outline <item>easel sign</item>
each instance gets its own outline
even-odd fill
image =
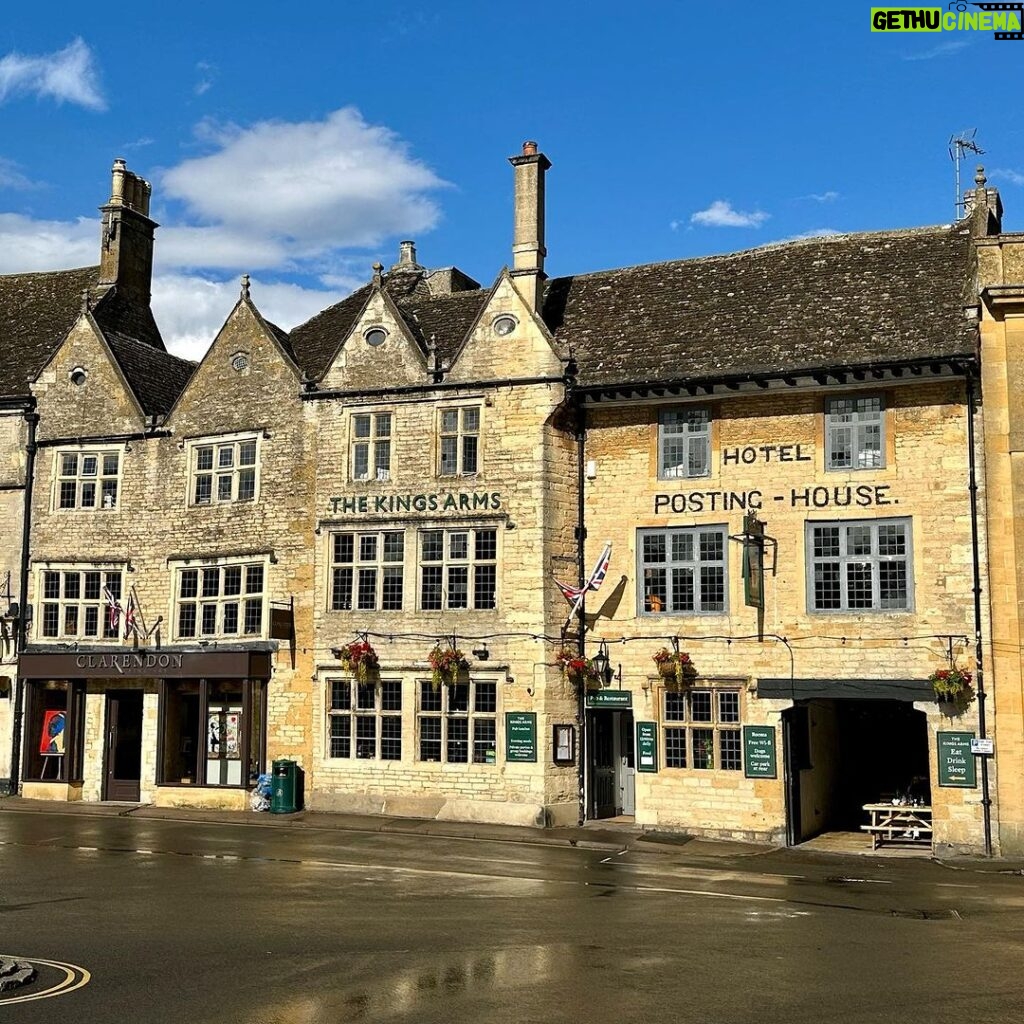
[[[47,768],[51,763],[51,759],[64,757],[65,751],[66,710],[48,710],[44,712],[40,740],[39,752],[44,759],[39,778],[45,778]],[[59,760],[54,763],[55,770],[54,776],[59,777]]]

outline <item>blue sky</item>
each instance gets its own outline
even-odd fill
[[[869,31],[869,3],[617,3],[482,4],[208,3],[182,2],[172,5],[116,5],[107,16],[77,2],[24,7],[0,29],[0,273],[88,265],[98,261],[98,205],[108,197],[110,164],[117,156],[153,183],[158,234],[154,304],[168,345],[181,354],[200,356],[237,297],[238,275],[251,273],[254,299],[267,316],[289,329],[368,278],[372,262],[394,263],[399,238],[414,238],[426,266],[456,265],[488,285],[511,256],[511,155],[535,138],[554,165],[548,176],[548,271],[552,276],[747,248],[813,233],[856,231],[949,222],[953,217],[953,170],[946,147],[951,133],[976,127],[990,181],[1003,193],[1007,230],[1024,226],[1024,134],[1017,97],[1024,42],[995,42],[989,32],[885,35]]]

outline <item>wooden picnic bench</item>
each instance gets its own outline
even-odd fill
[[[932,807],[927,805],[920,806],[908,805],[894,805],[890,803],[865,804],[862,809],[870,815],[870,823],[861,825],[860,829],[870,833],[872,841],[872,849],[876,849],[883,842],[931,845],[933,830]]]

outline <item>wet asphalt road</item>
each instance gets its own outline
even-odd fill
[[[0,953],[70,963],[91,972],[89,983],[73,992],[35,1001],[0,1001],[0,1020],[16,1022],[258,1024],[339,1024],[343,1022],[616,1022],[858,1022],[1018,1022],[1024,1014],[1024,877],[946,868],[924,861],[815,856],[789,851],[736,859],[689,857],[685,846],[610,852],[443,838],[0,811]],[[59,980],[59,970],[44,968],[39,984],[12,994],[21,998]]]

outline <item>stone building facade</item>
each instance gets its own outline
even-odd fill
[[[1014,237],[1000,234],[998,196],[980,182],[959,225],[792,242],[743,253],[552,279],[545,277],[545,157],[530,143],[514,159],[513,262],[485,289],[456,268],[426,269],[408,241],[390,270],[288,334],[263,319],[244,281],[239,301],[198,367],[167,355],[147,308],[153,232],[147,185],[118,164],[105,217],[101,267],[77,272],[88,292],[38,344],[22,392],[12,391],[0,499],[13,539],[33,448],[28,563],[9,545],[11,572],[24,572],[32,615],[17,675],[26,700],[22,725],[10,697],[7,729],[25,795],[243,807],[254,778],[279,756],[300,762],[308,807],[547,825],[626,814],[644,826],[796,843],[822,830],[859,828],[865,805],[907,796],[931,808],[936,850],[1018,850],[1024,813],[1015,759],[1024,758],[1014,557],[989,557],[989,537],[1013,537]],[[959,708],[936,704],[929,676],[952,665],[972,673],[983,699]],[[557,581],[579,588],[610,543],[607,574],[572,617]],[[352,671],[352,651],[371,646],[379,664],[365,679]],[[964,754],[970,738],[998,736],[998,758]],[[460,662],[450,685],[435,681],[437,657]],[[683,661],[694,667],[668,679],[655,658]],[[569,678],[562,663],[575,655],[592,685]],[[59,753],[44,748],[59,724]]]

